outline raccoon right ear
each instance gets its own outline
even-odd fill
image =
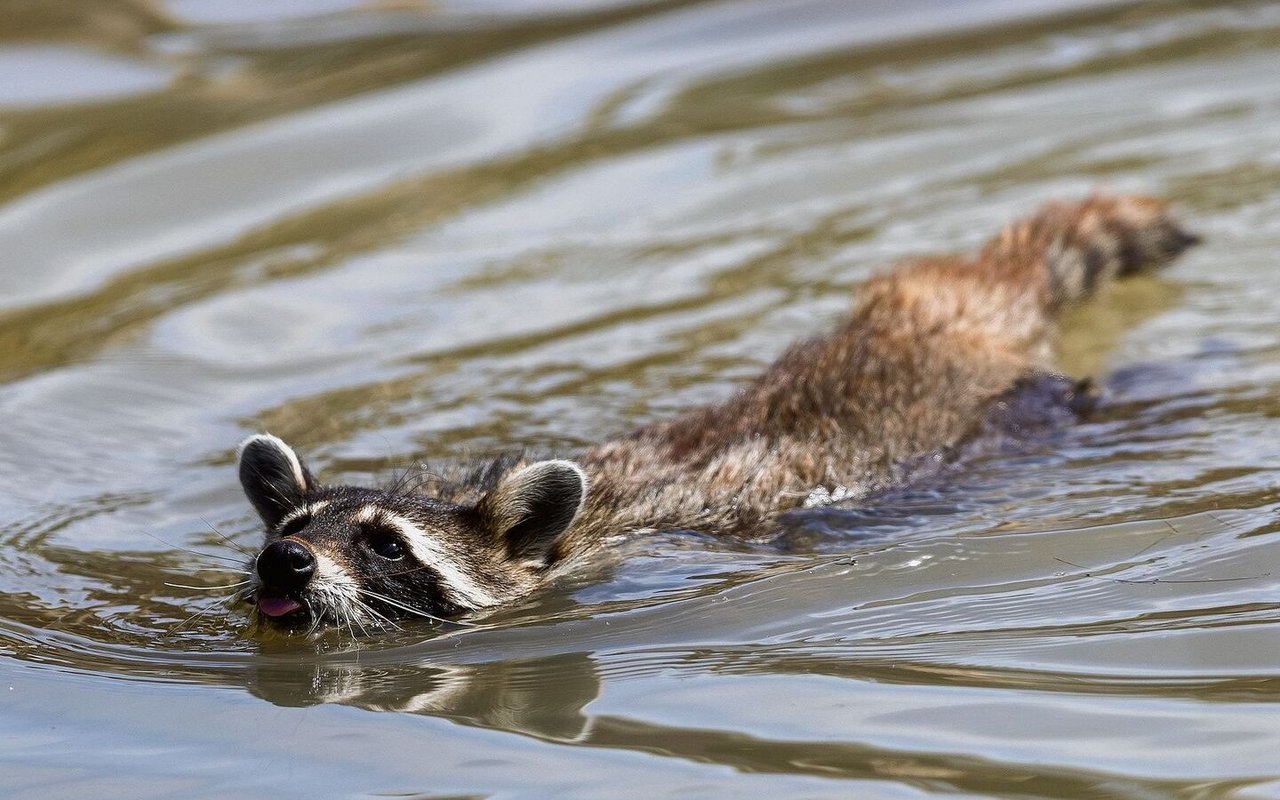
[[[286,514],[302,506],[308,493],[315,488],[314,478],[291,448],[279,438],[269,434],[259,434],[247,438],[239,445],[237,453],[240,482],[248,499],[268,528],[275,527]]]
[[[497,486],[480,500],[478,510],[511,558],[544,562],[549,560],[557,540],[570,526],[580,511],[587,492],[587,477],[576,463],[564,460],[549,460],[532,464],[505,476]]]

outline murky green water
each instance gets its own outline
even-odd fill
[[[289,2],[285,1],[0,2],[0,526],[0,794],[7,798],[422,797],[1280,797],[1280,490],[1280,6],[1244,3],[898,2]],[[878,508],[817,511],[794,524],[790,550],[751,549],[680,535],[632,540],[616,568],[458,630],[416,626],[371,640],[255,641],[218,599],[233,579],[218,564],[258,538],[234,478],[231,449],[245,433],[266,428],[294,442],[328,478],[385,481],[408,463],[531,444],[565,452],[728,391],[797,336],[838,315],[857,280],[900,256],[968,248],[1039,201],[1101,186],[1169,194],[1208,243],[1161,277],[1124,285],[1072,319],[1062,359],[1073,372],[1103,375],[1109,402],[1097,417],[1021,454],[982,462],[935,491],[905,494]]]

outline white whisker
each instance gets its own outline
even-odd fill
[[[210,612],[220,604],[224,604],[235,595],[226,597],[215,598],[194,614],[169,628],[164,635],[168,636],[173,634],[188,624]]]
[[[368,604],[358,598],[353,598],[353,602],[367,614],[371,617],[372,621],[380,627],[385,625],[389,625],[399,631],[404,629],[388,617],[378,612]]]
[[[312,623],[304,634],[308,638],[313,637],[318,630],[322,619],[320,615],[316,615],[309,600],[304,598],[303,602],[307,609],[309,615],[312,619]]]
[[[220,531],[205,518],[200,517],[201,521],[216,535],[220,538],[232,549],[247,557],[253,558],[253,553],[240,546],[229,537]]]
[[[201,586],[181,584],[166,582],[163,585],[170,587],[197,590],[230,589],[246,585],[251,582],[246,580],[230,584],[209,586]]]
[[[209,553],[179,546],[165,540],[147,531],[143,530],[141,533],[150,537],[172,549],[207,558],[214,559],[234,564],[238,566],[242,566],[241,559]]]
[[[449,620],[409,606],[383,595],[362,588],[358,590],[364,594],[413,615],[436,621],[445,624],[452,624],[466,627],[481,628],[486,626],[457,620]]]

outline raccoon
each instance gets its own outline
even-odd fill
[[[1111,279],[1163,266],[1198,240],[1172,219],[1162,199],[1097,194],[1075,203],[1052,203],[1004,229],[973,256],[916,259],[865,282],[856,293],[851,313],[834,331],[794,344],[760,376],[725,401],[699,408],[587,449],[574,460],[534,460],[515,454],[451,472],[423,491],[323,485],[285,442],[269,434],[251,436],[238,447],[239,481],[266,528],[266,542],[251,566],[251,604],[258,620],[286,628],[341,624],[380,627],[408,617],[447,619],[507,604],[531,593],[623,533],[686,529],[732,535],[763,531],[783,510],[832,501],[869,502],[879,493],[921,478],[983,436],[1016,434],[1018,423],[1001,424],[1025,396],[1075,416],[1086,399],[1076,383],[1052,372],[1050,357],[1056,322],[1066,308],[1086,300]]]

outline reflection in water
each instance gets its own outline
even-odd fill
[[[1280,237],[1280,164],[1276,158],[1280,13],[1274,4],[699,2],[416,3],[0,2],[0,135],[0,472],[5,490],[0,546],[0,787],[5,797],[425,795],[918,797],[921,792],[1014,797],[1275,796],[1278,471],[1280,348],[1274,256]],[[869,508],[832,507],[790,517],[778,539],[750,545],[679,534],[622,542],[617,563],[464,628],[413,624],[375,638],[332,632],[313,641],[261,637],[223,603],[260,536],[234,481],[231,446],[263,427],[304,447],[325,473],[352,483],[392,482],[404,468],[524,446],[566,453],[730,391],[788,343],[843,311],[852,285],[898,257],[968,249],[995,226],[1048,197],[1080,194],[1097,185],[1172,195],[1209,244],[1160,278],[1125,285],[1069,320],[1060,360],[1072,374],[1098,376],[1105,403],[1091,419]]]
[[[389,663],[362,664],[351,655],[341,661],[303,663],[274,661],[257,665],[246,683],[251,692],[273,703],[288,706],[336,702],[375,711],[403,712],[443,717],[463,724],[514,732],[555,741],[576,742],[585,740],[590,732],[590,720],[583,710],[599,693],[599,681],[591,658],[586,653],[566,653],[538,659],[514,659],[498,662],[439,667],[415,663],[410,659]]]

